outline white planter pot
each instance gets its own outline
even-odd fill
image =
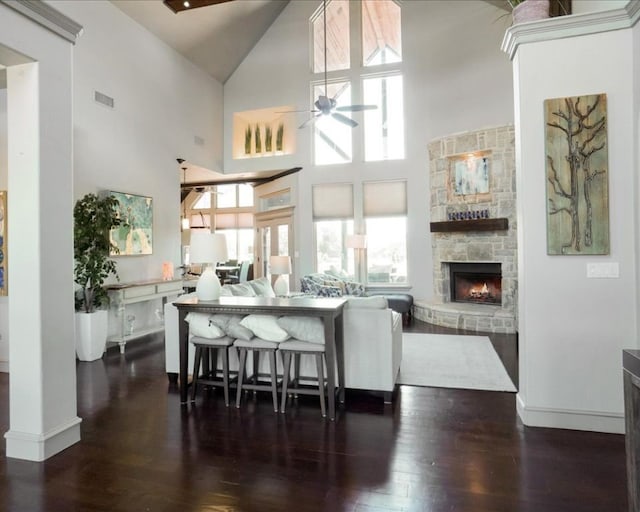
[[[513,8],[512,14],[513,22],[515,24],[544,19],[549,18],[549,0],[527,0]]]
[[[105,350],[108,331],[108,311],[104,310],[99,310],[93,313],[76,312],[75,317],[75,328],[76,350],[78,358],[82,361],[94,361],[101,358]]]

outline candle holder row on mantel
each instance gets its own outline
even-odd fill
[[[482,219],[486,219],[490,218],[489,209],[484,209],[482,210],[465,211],[449,212],[447,214],[447,219],[450,221],[471,220]]]

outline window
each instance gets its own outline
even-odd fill
[[[362,128],[353,129],[329,115],[322,115],[314,122],[314,165],[324,165],[351,162],[353,158],[352,151],[353,137],[357,137],[356,144],[364,143],[364,161],[373,161],[404,158],[404,126],[401,31],[401,6],[394,0],[361,0],[359,4],[355,1],[331,0],[327,2],[326,53],[325,57],[324,22],[322,7],[311,20],[312,39],[312,103],[321,95],[336,100],[337,107],[355,104],[376,105],[377,109],[354,113],[338,112],[363,124]],[[351,55],[362,55],[362,62],[351,61]],[[329,82],[325,90],[326,75],[324,68],[325,58]],[[349,22],[357,18],[359,23]]]
[[[326,29],[327,33],[327,71],[341,70],[350,68],[349,4],[349,0],[331,0],[326,3],[327,15]],[[324,73],[324,50],[325,46],[324,35],[324,14],[321,6],[319,13],[312,19],[313,59],[313,64],[312,68],[314,73]]]
[[[407,210],[406,181],[386,181],[384,182],[365,182],[363,188],[363,209],[367,238],[367,283],[371,285],[380,284],[398,284],[407,282],[407,265],[406,234]]]
[[[381,1],[377,0],[362,0],[362,44],[363,66],[373,66],[383,64],[402,62],[401,35],[401,7],[392,0]]]
[[[377,105],[378,109],[365,111],[365,161],[372,161],[404,158],[404,127],[403,104],[403,81],[401,75],[388,76],[364,79],[363,84],[364,103]]]
[[[313,186],[312,197],[312,205],[315,235],[316,259],[316,272],[335,272],[355,276],[355,269],[353,251],[347,252],[346,243],[346,236],[353,233],[353,216],[354,212],[353,203],[353,184],[323,184]]]
[[[322,115],[314,124],[315,165],[323,165],[350,162],[352,158],[352,128],[328,116]],[[329,98],[334,98],[338,107],[351,104],[351,87],[348,82],[328,83],[326,94]],[[320,95],[325,95],[324,84],[313,86],[313,97],[316,98]]]

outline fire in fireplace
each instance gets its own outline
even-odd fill
[[[451,302],[462,302],[500,305],[502,301],[501,285],[502,281],[501,276],[501,263],[450,263]]]

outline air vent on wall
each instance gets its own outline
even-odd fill
[[[94,100],[99,103],[112,109],[113,109],[115,103],[114,99],[105,94],[98,91],[94,91]]]

